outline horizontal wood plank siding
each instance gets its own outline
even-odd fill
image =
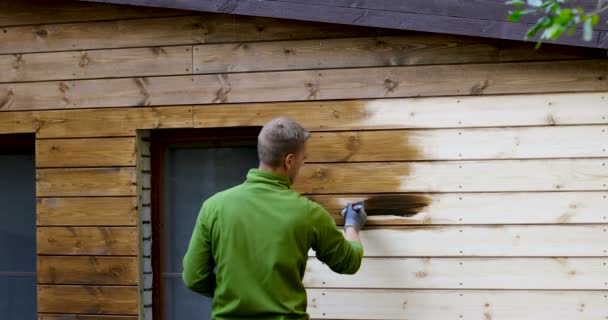
[[[115,285],[137,285],[139,280],[138,267],[138,257],[117,257],[89,256],[85,257],[73,256],[38,256],[38,282],[42,284],[92,284]]]
[[[346,276],[333,273],[311,253],[304,280],[308,290],[308,311],[314,319],[449,319],[588,320],[607,317],[608,198],[608,67],[605,50],[545,45],[535,52],[534,44],[287,20],[80,2],[27,0],[17,2],[0,0],[4,6],[0,16],[0,134],[36,133],[38,320],[132,320],[146,318],[141,246],[141,169],[138,129],[258,127],[278,115],[293,118],[310,130],[309,158],[294,188],[325,207],[339,225],[344,222],[338,211],[348,203],[380,195],[400,194],[412,200],[401,216],[369,216],[369,227],[361,233],[366,255],[358,275]]]
[[[28,26],[5,27],[0,34],[0,54],[43,52],[77,50],[177,45],[251,41],[330,38],[350,36],[374,36],[380,33],[377,29],[357,28],[341,25],[328,25],[319,23],[303,22],[287,23],[283,20],[254,17],[239,17],[210,14],[190,13],[189,16],[166,17],[143,19],[130,19],[92,22],[52,24]]]
[[[355,276],[336,274],[318,260],[312,258],[308,263],[304,283],[311,288],[347,288],[360,289],[364,288],[417,289],[491,289],[500,288],[505,289],[558,290],[579,289],[592,290],[606,290],[605,279],[607,258],[538,258],[404,258],[400,259],[390,258],[368,258],[363,261],[361,268]]]
[[[135,226],[137,222],[137,206],[135,197],[54,197],[49,198],[39,198],[37,201],[37,225],[42,226],[106,226],[110,225],[123,226]]]
[[[94,314],[127,315],[138,315],[138,290],[136,286],[74,286],[66,285],[58,286],[40,285],[38,288],[38,308],[39,312],[48,313],[71,313]]]
[[[466,225],[489,224],[495,225],[512,224],[575,224],[608,223],[608,215],[605,210],[608,203],[608,191],[595,191],[593,192],[536,192],[532,194],[527,192],[507,193],[503,192],[495,193],[443,193],[403,194],[409,196],[411,207],[403,209],[403,214],[410,215],[405,217],[393,216],[368,216],[368,225],[406,225],[410,224],[451,225]],[[309,196],[312,200],[321,204],[336,220],[340,224],[344,223],[339,213],[347,204],[369,199],[372,195],[361,195],[334,194]]]
[[[41,109],[88,108],[131,106],[150,106],[161,105],[318,100],[462,95],[556,92],[594,92],[608,90],[605,60],[576,60],[570,61],[455,65],[392,67],[353,69],[316,70],[161,77],[147,77],[95,80],[78,80],[46,82],[0,84],[0,110],[8,111]],[[106,90],[100,91],[102,85]]]
[[[108,168],[64,168],[42,169],[37,169],[37,196],[42,197],[73,196],[135,196],[136,188],[136,172],[134,167],[110,167]]]
[[[605,316],[605,292],[601,291],[501,291],[491,290],[485,291],[441,290],[342,290],[315,289],[308,292],[309,310],[313,318],[324,319],[392,319],[403,320],[415,318],[425,320],[457,317],[479,319],[514,319],[529,320],[544,319],[559,320],[582,319],[595,319]],[[354,307],[344,308],[344,301],[351,303]]]
[[[37,140],[36,146],[37,150],[36,165],[38,168],[43,167],[88,167],[113,166],[133,166],[136,164],[135,149],[135,138],[131,137],[124,138],[79,139],[65,139]]]
[[[486,39],[456,37],[447,35],[430,37],[425,34],[412,33],[401,36],[335,39],[327,40],[311,40],[244,43],[194,45],[193,55],[194,72],[199,73],[216,73],[306,69],[344,68],[410,65],[525,61],[530,60],[560,60],[599,57],[597,51],[582,52],[579,48],[569,53],[563,50],[555,50],[545,49],[531,52],[529,44],[492,42]]]
[[[541,191],[608,190],[608,171],[607,158],[595,159],[515,160],[459,161],[424,162],[384,162],[362,163],[309,164],[301,170],[301,176],[293,186],[295,190],[304,193],[322,194],[333,193],[362,193],[366,192],[379,193],[406,192],[472,192]]]
[[[139,254],[138,241],[138,231],[136,227],[37,227],[37,252],[41,255],[106,255],[135,256]]]

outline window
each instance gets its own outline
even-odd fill
[[[8,320],[37,319],[37,304],[36,293],[37,289],[36,268],[36,217],[34,143],[34,135],[0,135],[0,221],[0,285],[0,318]]]
[[[210,319],[210,314],[212,301],[190,291],[184,286],[181,278],[182,260],[187,248],[197,215],[204,200],[218,192],[239,184],[243,182],[249,169],[257,166],[258,162],[256,147],[257,138],[260,128],[181,130],[154,132],[152,136],[152,174],[153,178],[152,191],[154,195],[152,203],[153,239],[152,257],[153,261],[153,297],[154,319],[174,320],[181,319]]]

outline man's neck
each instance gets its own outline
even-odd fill
[[[263,163],[260,163],[259,168],[261,170],[273,173],[279,175],[284,176],[288,176],[287,172],[283,169],[285,168],[274,168]]]

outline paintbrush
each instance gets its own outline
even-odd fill
[[[409,217],[415,215],[423,210],[430,202],[430,197],[422,195],[403,194],[405,195],[377,195],[371,196],[364,200],[363,203],[365,210],[368,216],[387,215],[406,217]]]

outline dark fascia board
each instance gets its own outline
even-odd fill
[[[523,41],[523,36],[532,24],[531,20],[516,23],[498,19],[510,9],[496,0],[415,0],[379,0],[375,1],[367,0],[243,0],[85,0],[87,1],[131,5],[156,7],[231,14],[267,17],[384,28],[492,38]],[[592,41],[587,42],[582,39],[580,28],[573,36],[564,36],[552,43],[585,47],[608,48],[608,26],[594,29]],[[479,9],[487,5],[486,9]]]

